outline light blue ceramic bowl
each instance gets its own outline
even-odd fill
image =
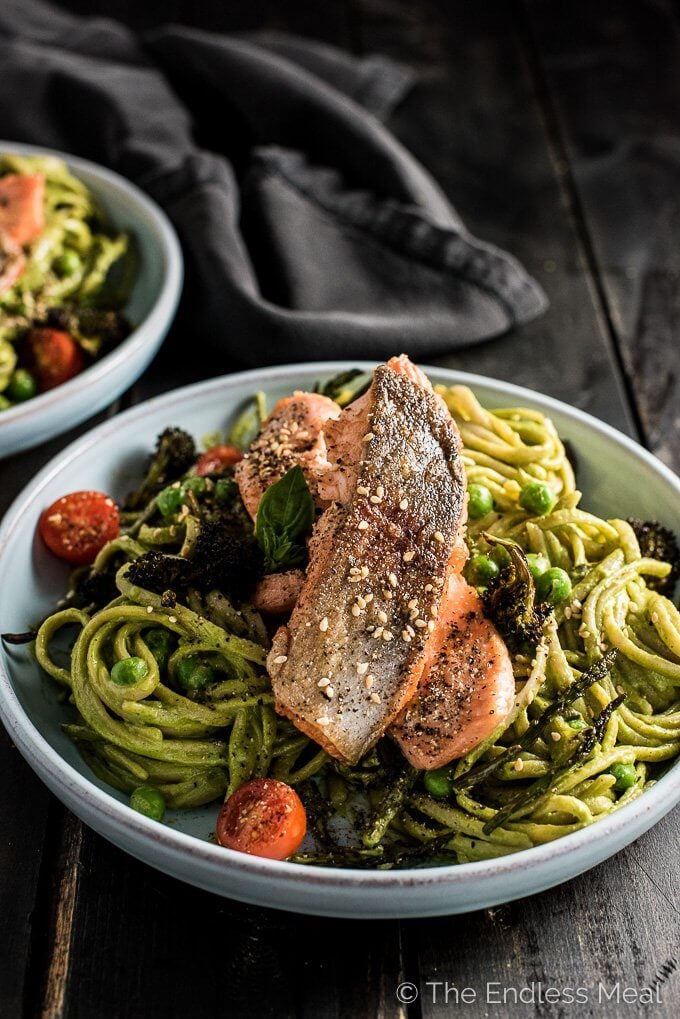
[[[134,235],[139,258],[136,280],[125,311],[133,327],[131,334],[119,345],[76,377],[57,388],[0,413],[0,458],[43,442],[73,427],[112,402],[140,376],[159,348],[174,317],[182,286],[183,266],[181,251],[175,231],[165,213],[137,187],[116,173],[85,160],[52,150],[0,140],[0,152],[30,155],[51,154],[64,160],[73,174],[86,184],[102,203],[114,226],[128,230]]]
[[[493,861],[445,867],[396,871],[360,871],[301,866],[234,853],[209,842],[218,807],[169,814],[168,823],[160,825],[130,810],[123,797],[96,779],[59,728],[66,710],[56,702],[54,684],[42,675],[26,648],[0,649],[0,713],[14,744],[47,785],[78,816],[112,842],[156,868],[204,889],[248,902],[314,914],[351,917],[410,917],[463,912],[526,896],[566,880],[598,864],[646,831],[680,800],[680,766],[676,764],[655,786],[629,805],[588,828],[554,842]],[[21,632],[52,610],[64,590],[67,570],[46,551],[34,533],[41,510],[59,496],[74,489],[95,488],[120,496],[133,486],[155,437],[167,424],[181,425],[198,437],[226,427],[252,392],[262,388],[272,400],[354,365],[337,363],[274,368],[240,374],[184,388],[155,399],[101,425],[62,452],[33,481],[10,509],[0,530],[0,630]],[[630,440],[592,418],[561,403],[502,382],[433,368],[427,370],[432,380],[470,385],[486,406],[526,405],[548,413],[576,449],[585,505],[600,515],[654,517],[680,532],[680,481],[662,464]]]

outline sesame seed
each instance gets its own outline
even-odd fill
[[[427,624],[427,628],[430,633],[434,632],[435,626],[435,621],[433,620],[429,620]]]
[[[406,628],[407,632],[409,633],[412,638],[416,636],[415,630],[409,625],[407,625]]]
[[[326,726],[330,724],[330,719],[326,716],[321,716],[316,719],[316,723],[321,726]]]
[[[408,631],[405,629],[401,632],[402,639],[406,642],[410,642],[411,640],[411,636]]]
[[[146,609],[147,613],[150,614],[153,612],[153,607],[152,605],[148,605]]]
[[[406,510],[408,507],[408,500],[409,499],[405,498],[400,501],[399,506],[400,510]]]
[[[349,571],[350,575],[355,576],[361,575],[360,574],[361,570],[357,567],[351,567]]]
[[[358,525],[358,529],[362,531],[368,529],[369,525],[368,521],[362,520],[361,520]]]
[[[368,662],[361,662],[357,663],[356,670],[359,675],[364,675],[368,672],[369,664]]]
[[[411,610],[415,608],[418,604],[418,598],[413,598],[408,602],[407,606],[409,610]]]
[[[364,597],[364,600],[367,606],[371,601],[372,603],[374,596],[372,592],[368,592]]]
[[[652,612],[651,617],[652,623],[657,624],[659,620],[659,617],[657,612]]]
[[[378,618],[380,622],[385,623],[388,621],[388,617],[386,613],[382,610],[379,610],[377,614],[377,618]]]
[[[364,685],[366,689],[370,689],[373,685],[375,681],[373,675],[367,675],[364,680]]]
[[[368,567],[364,565],[364,566],[361,567],[361,576],[366,579],[369,575],[369,571]]]
[[[393,588],[396,588],[398,584],[397,576],[392,572],[388,574],[388,581]]]
[[[393,639],[393,635],[391,631],[389,630],[384,630],[382,634],[382,639],[387,642],[391,641]]]
[[[369,489],[365,486],[358,486],[357,489],[357,494],[358,494],[362,496],[367,496],[369,493]]]
[[[169,615],[171,616],[168,616],[168,621],[173,624],[177,622],[177,617],[173,615]]]
[[[554,731],[550,733],[551,738],[554,742],[558,742],[562,739],[560,733]]]
[[[328,630],[329,624],[328,618],[324,617],[319,623],[319,627],[320,631],[325,632]]]
[[[318,682],[317,686],[322,689],[326,687],[330,684],[330,679],[327,677],[322,677]]]
[[[404,552],[402,557],[404,562],[411,562],[415,555],[415,551],[409,550],[411,551]]]
[[[432,584],[428,583],[425,587],[424,589],[426,593],[428,593],[432,592],[434,588]]]
[[[514,761],[513,766],[514,770],[518,772],[522,771],[524,767],[524,761],[520,758],[518,758]]]
[[[393,600],[393,595],[392,591],[388,590],[386,590],[382,592],[385,599],[385,600],[389,601]]]
[[[424,619],[420,618],[416,618],[415,621],[415,626],[419,628],[424,628],[427,626],[427,622]]]
[[[367,605],[366,599],[359,594],[356,598],[356,603],[360,609],[365,609]]]
[[[445,543],[445,538],[441,531],[436,531],[433,535],[434,540],[438,542],[439,543]]]
[[[376,704],[380,704],[381,703],[381,699],[378,693],[372,692],[369,696],[369,698],[372,702]]]
[[[438,614],[437,606],[433,605],[430,608],[430,615],[434,618],[436,619]]]
[[[374,495],[370,497],[370,502],[375,505],[379,504],[382,502],[382,498],[376,495]]]
[[[373,440],[374,436],[373,432],[368,431],[364,436],[362,440],[367,441]]]
[[[329,685],[323,689],[323,692],[329,700],[333,698],[335,693],[334,688]]]
[[[572,610],[571,606],[567,606],[564,610],[564,615],[567,620],[571,619],[572,614]]]
[[[284,664],[288,659],[286,655],[280,655],[274,658],[274,664]]]
[[[377,497],[381,499],[384,497],[385,491],[383,486],[382,485],[378,485],[376,489],[376,493]]]
[[[383,626],[378,626],[375,630],[373,634],[373,638],[376,639],[380,638],[382,636],[384,628]]]
[[[359,605],[357,604],[353,604],[351,608],[351,612],[354,617],[358,617],[361,615],[361,611],[362,611]]]

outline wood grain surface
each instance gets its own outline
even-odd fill
[[[545,317],[514,334],[441,360],[442,364],[520,383],[584,408],[644,442],[677,470],[680,466],[679,298],[680,152],[680,14],[671,0],[574,0],[569,4],[539,0],[286,0],[188,3],[184,0],[69,0],[73,10],[110,14],[142,29],[168,19],[226,31],[272,28],[310,35],[362,53],[383,52],[417,69],[419,82],[391,120],[393,130],[437,177],[472,232],[513,251],[541,281],[552,303]],[[465,916],[406,922],[352,922],[290,915],[234,903],[188,888],[126,856],[84,827],[45,792],[3,734],[0,738],[1,796],[0,881],[0,1016],[131,1017],[238,1016],[430,1018],[455,1007],[455,988],[472,987],[478,1000],[457,1007],[466,1016],[677,1016],[680,1011],[679,811],[671,815],[624,852],[568,884],[522,901]],[[214,357],[179,367],[182,338],[174,334],[145,376],[109,413],[177,385],[230,370]],[[76,431],[32,452],[0,463],[0,511],[49,458],[75,436]],[[513,992],[540,982],[544,987],[587,989],[587,1004],[513,1001]],[[616,985],[652,989],[659,1000],[650,1008],[598,999],[599,983],[609,991]],[[507,1004],[485,1001],[489,981],[509,988]],[[408,1007],[397,1000],[396,988],[407,980],[420,992]]]

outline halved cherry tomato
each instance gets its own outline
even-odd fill
[[[241,450],[234,446],[228,445],[216,445],[206,450],[199,459],[196,468],[196,472],[199,476],[203,476],[214,473],[221,473],[226,468],[235,464],[244,458]]]
[[[81,348],[68,333],[50,328],[35,328],[29,333],[27,339],[28,350],[38,381],[40,391],[44,392],[58,386],[79,374],[85,368],[85,359]]]
[[[258,856],[279,860],[286,859],[298,849],[306,833],[306,811],[298,795],[289,785],[276,779],[267,778],[248,781],[231,795],[222,808],[218,817],[216,828],[217,841],[224,847]]]
[[[42,233],[45,223],[44,213],[45,179],[43,174],[8,174],[0,178],[0,236],[19,246],[27,244]]]
[[[95,491],[79,491],[64,496],[58,499],[42,513],[39,524],[39,533],[45,544],[57,557],[74,565],[89,565],[107,542],[118,536],[120,527],[118,508],[112,499],[103,493]]]

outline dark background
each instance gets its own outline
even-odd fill
[[[316,37],[360,53],[383,52],[416,68],[420,82],[392,119],[391,127],[434,174],[475,234],[513,251],[544,286],[552,303],[547,315],[519,332],[438,362],[521,383],[584,408],[639,439],[677,470],[680,466],[680,389],[678,385],[680,173],[680,11],[671,0],[517,0],[193,0],[112,0],[105,2],[70,1],[71,10],[116,16],[141,29],[169,20],[216,30],[279,29]],[[678,857],[680,826],[677,811],[620,855],[566,885],[527,900],[461,917],[375,923],[306,918],[239,905],[181,885],[123,855],[72,818],[41,786],[2,733],[0,744],[0,1016],[92,1017],[277,1016],[406,1016],[394,993],[402,979],[421,985],[420,1000],[408,1008],[409,1019],[443,1013],[426,982],[444,980],[482,992],[487,980],[517,987],[532,981],[559,988],[582,985],[590,990],[590,1005],[460,1006],[466,1015],[636,1015],[642,1008],[597,1004],[597,984],[658,988],[663,1003],[649,1013],[676,1017],[680,1007]],[[173,386],[230,370],[230,364],[180,359],[182,337],[174,336],[140,382],[103,416]],[[0,464],[0,508],[4,508],[35,471],[78,432]]]

